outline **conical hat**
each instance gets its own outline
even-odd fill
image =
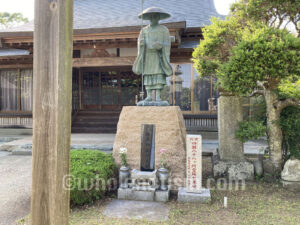
[[[163,9],[156,7],[151,7],[146,9],[145,10],[137,16],[141,19],[142,19],[142,15],[143,15],[143,19],[146,20],[150,20],[150,15],[153,14],[160,14],[160,20],[166,19],[172,16],[168,13],[166,13]]]

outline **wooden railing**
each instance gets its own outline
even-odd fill
[[[217,115],[199,115],[187,114],[189,115],[184,115],[185,124],[187,131],[217,131],[218,129]]]

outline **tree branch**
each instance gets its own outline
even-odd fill
[[[289,98],[291,99],[287,99],[279,101],[278,101],[276,105],[279,110],[283,110],[285,108],[289,106],[296,106],[300,107],[300,100],[293,99]]]
[[[258,95],[264,95],[264,91],[262,90],[254,90],[253,92],[249,94],[249,97],[252,97]]]
[[[261,89],[265,90],[265,85],[267,82],[266,81],[262,82],[260,81],[258,81],[256,82],[258,87],[263,88]]]

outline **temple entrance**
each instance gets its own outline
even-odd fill
[[[138,95],[140,91],[141,81],[141,77],[135,74],[131,71],[131,67],[106,68],[87,68],[73,69],[73,83],[72,106],[73,111],[72,130],[73,133],[115,133],[116,131],[120,113],[123,106],[131,106],[135,105],[135,101],[136,95]]]
[[[106,70],[107,71],[101,70],[96,71],[94,70],[89,71],[84,69],[81,74],[81,87],[81,109],[84,110],[111,111],[121,111],[122,106],[135,105],[135,97],[139,94],[141,82],[141,77],[134,74],[131,70],[131,68],[125,70],[116,69]]]

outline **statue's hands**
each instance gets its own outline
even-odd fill
[[[156,42],[153,44],[153,48],[157,50],[163,49],[162,48],[162,44],[158,42]]]

